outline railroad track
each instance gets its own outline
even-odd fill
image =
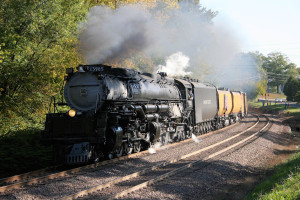
[[[111,160],[107,160],[94,164],[87,165],[80,167],[75,168],[61,171],[57,172],[57,169],[61,166],[54,166],[34,171],[1,179],[0,180],[0,193],[6,192],[11,190],[20,188],[24,186],[40,183],[46,182],[46,181],[62,177],[90,169],[95,169],[99,167],[115,163],[119,161],[128,159],[129,158],[135,158],[140,156],[144,154],[149,154],[149,151],[143,151],[141,152],[125,156]],[[234,127],[240,123],[235,123],[235,124],[228,126],[218,130],[214,131],[198,136],[198,138],[216,133]],[[190,142],[192,138],[179,142],[166,145],[168,148],[174,146],[179,145],[183,143]],[[159,151],[161,150],[156,150]]]
[[[94,169],[99,167],[117,162],[121,160],[126,160],[124,159],[136,157],[146,153],[148,152],[144,151],[142,152],[141,152],[125,156],[111,160],[107,160],[94,164],[87,165],[80,167],[75,168],[61,171],[54,173],[50,173],[48,172],[56,168],[55,167],[51,167],[26,173],[9,177],[7,178],[0,179],[0,185],[5,185],[0,187],[0,193],[5,192],[11,190],[20,188],[24,186],[31,185],[38,183],[41,183],[50,180],[68,175],[86,170],[90,169]]]
[[[23,181],[27,179],[32,179],[32,177],[36,177],[46,173],[49,171],[53,170],[61,166],[51,166],[53,167],[48,167],[46,168],[33,171],[17,175],[16,175],[9,177],[0,179],[0,186],[11,184],[15,182],[19,182]]]
[[[221,155],[231,150],[236,148],[241,145],[247,143],[252,140],[256,137],[260,136],[270,123],[269,117],[263,116],[266,118],[266,122],[262,121],[260,125],[258,125],[260,121],[257,116],[257,121],[254,125],[243,131],[224,140],[214,144],[208,146],[191,153],[184,155],[177,159],[171,160],[144,170],[130,174],[106,183],[98,185],[94,187],[76,193],[65,197],[60,199],[63,200],[76,199],[80,197],[84,199],[86,195],[86,199],[114,199],[123,197],[130,193],[141,189],[154,184],[187,169],[200,164],[200,163],[216,157]],[[216,150],[207,154],[203,156],[198,156],[205,152],[211,151],[214,149]]]

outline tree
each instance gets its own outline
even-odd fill
[[[78,22],[84,19],[88,6],[80,0],[68,1],[70,0],[53,0],[49,1],[43,0],[38,1],[32,0],[25,1],[21,0],[2,0],[0,7],[0,31],[1,51],[0,76],[0,125],[2,133],[7,132],[9,127],[20,128],[25,127],[26,120],[32,121],[36,117],[44,116],[50,97],[55,94],[60,86],[64,73],[66,67],[72,67],[77,66],[81,59],[76,50]]]
[[[62,86],[62,82],[65,72],[65,68],[77,66],[83,60],[77,50],[78,44],[78,23],[84,21],[89,8],[95,5],[106,5],[115,8],[115,1],[107,0],[53,0],[49,1],[43,0],[38,1],[36,0],[0,0],[0,109],[0,135],[9,131],[23,129],[36,124],[41,124],[43,120],[49,104],[50,97],[56,94]],[[153,63],[150,59],[145,61],[139,59],[142,55],[138,55],[135,60],[144,68]],[[176,9],[178,4],[176,0],[164,0],[168,9]],[[137,0],[130,0],[122,1],[116,0],[117,5],[138,2]],[[123,60],[128,65],[137,68],[137,65],[129,60]],[[199,11],[205,16],[210,16],[211,12]],[[142,0],[152,5],[153,0]]]
[[[283,93],[287,96],[287,100],[292,101],[296,100],[295,99],[296,94],[299,89],[299,82],[295,76],[290,76],[287,81],[284,87]]]
[[[279,86],[284,84],[290,75],[296,72],[296,66],[294,63],[290,63],[288,58],[284,55],[279,52],[275,52],[268,54],[268,56],[267,57],[263,57],[263,67],[266,71],[267,72],[269,85],[277,88],[277,93],[279,93]]]
[[[300,86],[298,90],[298,91],[295,96],[295,101],[299,103],[300,103]]]

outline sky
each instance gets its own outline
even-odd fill
[[[226,26],[232,30],[232,32],[236,37],[243,52],[258,51],[266,55],[272,52],[280,52],[284,54],[294,63],[300,68],[300,0],[200,0],[200,4],[204,7],[213,11],[218,11],[218,15],[213,20],[215,24]]]

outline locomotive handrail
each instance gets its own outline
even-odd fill
[[[100,94],[98,92],[96,96],[98,97],[96,99],[95,112],[96,113],[98,109],[98,105],[97,107],[99,101],[100,97],[99,98]]]
[[[58,107],[57,109],[56,101],[54,96],[52,96],[49,104],[49,108],[48,112],[51,113],[51,107],[53,101],[53,113],[59,112],[58,111]]]

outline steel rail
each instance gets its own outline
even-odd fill
[[[16,181],[20,181],[31,177],[33,176],[37,176],[41,174],[46,172],[47,171],[60,167],[62,165],[56,165],[58,166],[53,166],[37,170],[21,174],[8,177],[0,179],[0,184],[11,183]]]
[[[268,117],[266,115],[266,117],[268,121],[266,125],[261,129],[250,136],[240,141],[239,142],[229,146],[202,159],[197,160],[192,162],[188,164],[159,176],[148,181],[147,181],[135,186],[120,192],[109,196],[105,198],[102,199],[104,200],[108,200],[117,198],[122,197],[127,194],[151,185],[159,181],[161,181],[179,172],[192,167],[201,162],[208,160],[221,154],[236,147],[237,146],[251,139],[256,136],[260,133],[268,126],[270,122]]]
[[[61,172],[55,173],[48,175],[30,179],[29,178],[32,176],[36,176],[44,173],[52,167],[46,168],[43,169],[30,172],[1,179],[0,180],[0,184],[8,183],[12,183],[12,184],[7,185],[3,186],[0,187],[0,193],[3,192],[11,190],[20,188],[27,185],[30,185],[57,178],[66,176],[66,175],[79,172],[84,170],[97,168],[98,167],[118,162],[119,161],[125,160],[129,158],[133,158],[137,157],[141,155],[148,154],[147,150],[124,156],[110,160],[101,161],[101,162],[84,166],[82,167],[78,167],[73,169],[67,170]],[[239,124],[240,123],[236,123],[229,126],[204,134],[197,136],[197,138],[202,138],[202,137],[217,133],[218,132],[223,131],[229,128],[231,128]],[[179,145],[184,143],[189,142],[193,139],[191,138],[178,142],[170,144],[167,144],[166,147],[170,147]],[[16,184],[12,182],[18,181]],[[28,179],[30,180],[24,180],[24,179]],[[161,150],[156,150],[159,151]]]
[[[259,122],[259,118],[257,115],[257,120],[255,124],[243,131],[237,134],[217,143],[210,145],[199,150],[182,156],[179,158],[168,161],[161,164],[156,165],[150,168],[145,169],[138,172],[133,173],[123,177],[110,182],[93,187],[65,197],[64,197],[59,200],[66,200],[75,199],[82,196],[87,195],[102,189],[110,187],[118,183],[129,180],[133,178],[137,177],[150,171],[156,170],[157,169],[179,161],[198,154],[202,152],[206,151],[217,146],[229,141],[237,137],[254,128]]]

